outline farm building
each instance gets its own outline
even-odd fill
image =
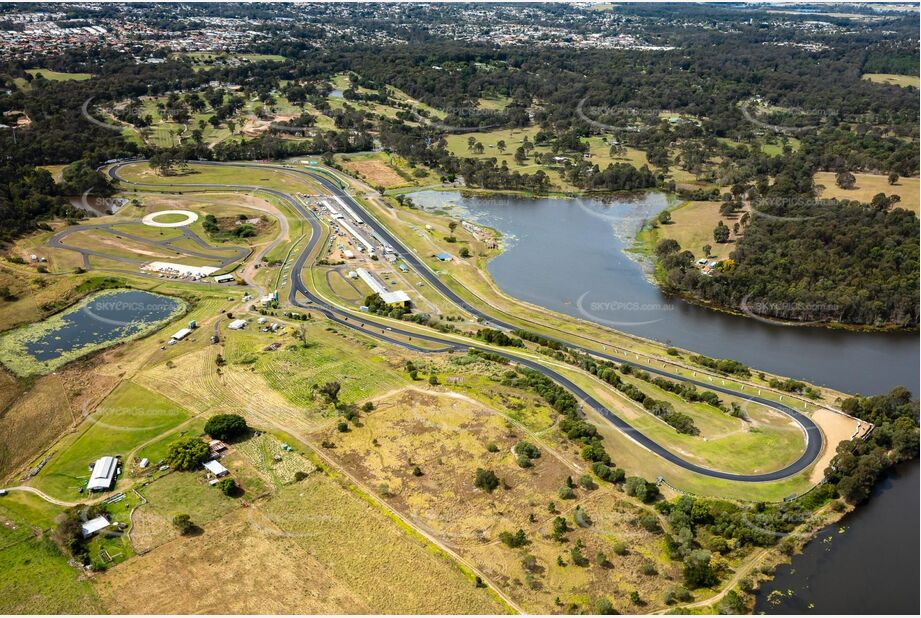
[[[452,260],[452,256],[448,253],[446,252],[442,252],[434,255],[439,260],[443,262],[447,262]]]
[[[387,304],[399,304],[408,307],[411,305],[411,298],[403,291],[387,291],[380,294],[381,299]]]
[[[228,474],[229,472],[220,462],[213,460],[209,461],[205,461],[203,465],[208,472],[219,478],[224,476]]]
[[[373,292],[378,294],[385,303],[390,304],[400,304],[405,306],[409,306],[411,302],[410,298],[404,291],[391,291],[376,277],[366,269],[360,268],[356,270],[357,275],[364,281]]]
[[[238,319],[231,322],[227,327],[233,330],[239,330],[243,328],[247,325],[247,321],[242,319]]]
[[[87,486],[87,490],[92,492],[99,491],[107,491],[112,488],[116,474],[118,465],[118,461],[115,457],[105,456],[98,459],[92,467],[92,474]]]
[[[191,328],[183,328],[178,331],[172,335],[171,339],[175,341],[179,341],[185,338],[193,332]]]
[[[228,283],[235,281],[234,276],[229,274],[218,275],[213,277],[214,281],[219,284]]]
[[[96,534],[100,531],[110,526],[111,524],[107,518],[103,516],[100,516],[83,523],[81,527],[83,538],[88,538]]]

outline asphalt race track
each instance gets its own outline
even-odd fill
[[[614,414],[583,389],[561,374],[535,361],[492,349],[488,351],[539,372],[566,388],[635,442],[668,461],[687,470],[709,477],[740,482],[761,482],[781,480],[804,470],[816,460],[822,451],[823,435],[813,421],[803,414],[785,405],[754,395],[746,394],[713,384],[673,374],[665,370],[585,348],[559,340],[570,349],[617,363],[627,363],[653,374],[693,384],[717,392],[730,395],[771,408],[793,419],[805,433],[806,449],[796,461],[781,469],[765,473],[746,475],[710,469],[690,462],[673,453]],[[278,197],[302,215],[312,228],[310,239],[296,259],[291,270],[291,286],[289,290],[289,302],[294,306],[317,311],[340,325],[357,330],[382,341],[423,353],[441,352],[449,350],[466,351],[478,347],[442,338],[436,335],[421,334],[378,322],[365,316],[357,317],[335,307],[311,292],[299,275],[323,234],[320,220],[294,196],[274,189],[246,185],[204,184],[181,184],[182,189],[257,191]],[[194,165],[257,167],[306,176],[343,200],[363,218],[364,222],[391,245],[398,255],[432,286],[454,303],[489,326],[510,330],[518,327],[490,316],[461,298],[445,284],[392,234],[335,183],[322,174],[279,165],[233,162],[195,161]],[[395,338],[392,334],[441,345],[436,351]],[[108,170],[111,177],[127,184],[133,184],[118,177],[118,170],[132,161],[114,165]],[[162,189],[166,185],[151,184]],[[306,302],[299,300],[299,294],[305,298]]]

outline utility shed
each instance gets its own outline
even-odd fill
[[[230,323],[227,327],[233,330],[237,330],[241,329],[245,327],[248,321],[241,319],[237,319]]]
[[[408,307],[411,305],[411,299],[404,291],[392,291],[394,292],[385,291],[379,295],[385,304],[399,304]]]
[[[171,339],[177,341],[181,340],[185,338],[193,332],[191,328],[183,328],[178,331],[172,335]]]
[[[215,476],[219,478],[224,476],[228,474],[229,472],[220,462],[213,460],[207,461],[203,464],[204,468]]]
[[[103,516],[99,516],[82,524],[81,526],[83,538],[88,538],[94,535],[100,531],[111,525],[108,519]]]

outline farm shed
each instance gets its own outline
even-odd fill
[[[112,486],[114,482],[118,463],[116,457],[104,456],[97,460],[92,469],[92,473],[86,489],[92,492],[97,491],[108,491]]]
[[[81,524],[81,527],[83,538],[88,538],[94,535],[100,531],[111,525],[108,519],[102,515]]]
[[[203,464],[204,468],[214,475],[219,478],[225,476],[230,472],[218,461],[210,460],[212,461],[207,461]]]

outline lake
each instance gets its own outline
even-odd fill
[[[43,374],[96,350],[152,332],[184,311],[186,304],[183,300],[139,290],[117,289],[99,292],[84,299],[72,307],[45,320],[16,329],[0,337],[0,362],[19,375]]]
[[[808,544],[802,554],[794,557],[791,564],[778,567],[773,581],[764,586],[757,596],[755,611],[776,614],[898,614],[917,615],[919,611],[919,564],[918,560],[919,534],[919,463],[914,461],[899,466],[877,485],[869,502],[843,518],[841,522],[824,530]],[[775,589],[780,595],[770,596]]]
[[[779,325],[713,311],[665,294],[648,277],[648,267],[626,253],[642,223],[669,205],[666,196],[655,192],[611,201],[543,198],[465,197],[456,192],[423,191],[410,196],[418,206],[494,227],[504,235],[505,251],[488,263],[489,273],[505,292],[523,300],[620,330],[712,356],[736,359],[756,368],[803,379],[851,393],[877,394],[901,384],[919,393],[919,351],[917,334],[860,332]],[[879,483],[870,502],[822,533],[788,566],[779,567],[776,580],[766,585],[757,598],[756,611],[770,613],[918,613],[919,555],[919,466],[917,461],[902,466]],[[785,592],[777,606],[766,599],[773,589]],[[839,524],[846,532],[838,535]]]
[[[465,197],[457,192],[424,191],[409,195],[419,207],[470,219],[498,230],[504,235],[505,251],[489,262],[488,269],[495,282],[511,296],[619,330],[714,357],[731,358],[761,370],[802,379],[851,393],[877,394],[900,384],[919,392],[918,334],[868,333],[801,326],[787,326],[714,311],[663,293],[650,279],[648,262],[626,253],[642,223],[669,205],[666,195],[654,192],[608,202],[592,199],[489,197]]]

